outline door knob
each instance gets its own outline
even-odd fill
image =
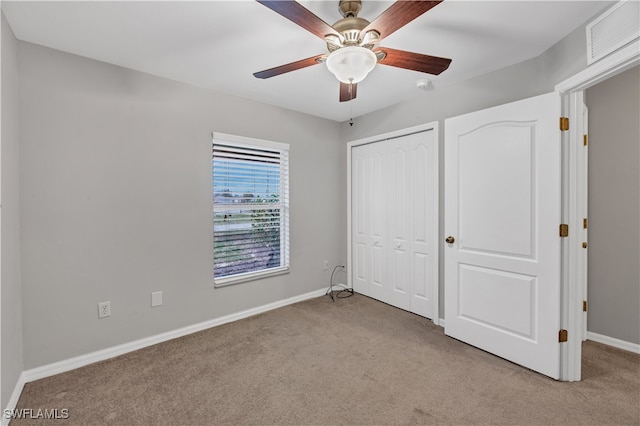
[[[455,242],[455,238],[453,236],[449,236],[444,240],[449,244],[453,244]]]

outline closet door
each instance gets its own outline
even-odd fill
[[[407,213],[406,219],[409,224],[408,231],[408,249],[411,260],[410,311],[423,316],[437,320],[438,256],[437,244],[438,228],[438,163],[437,138],[434,131],[430,131],[407,136],[407,140],[410,162],[407,171],[409,188],[406,207]]]
[[[351,151],[351,179],[352,183],[351,202],[351,217],[352,229],[351,243],[352,247],[350,268],[352,281],[352,285],[355,291],[364,294],[368,294],[370,274],[368,270],[368,237],[370,227],[368,214],[369,192],[368,153],[369,152],[368,145],[355,146]]]
[[[369,144],[352,147],[351,155],[352,209],[352,247],[351,272],[354,289],[358,292],[409,311],[431,318],[437,317],[437,249],[438,205],[437,180],[438,172],[437,137],[435,131],[425,131]]]
[[[437,252],[436,248],[438,195],[437,190],[437,142],[433,131],[412,134],[387,141],[389,153],[388,201],[389,257],[387,296],[385,302],[429,318],[433,318],[435,309],[434,288],[437,284]]]
[[[380,300],[385,299],[386,263],[386,214],[385,191],[382,186],[385,182],[385,171],[384,162],[386,155],[386,146],[382,144],[369,144],[352,148],[352,282],[355,290],[361,293]]]
[[[383,144],[372,144],[368,147],[369,151],[368,159],[369,167],[369,201],[367,215],[370,222],[368,241],[369,251],[369,269],[370,273],[369,288],[369,295],[374,298],[382,300],[387,291],[386,287],[387,255],[387,221],[385,208],[387,193],[385,189],[386,182],[386,175],[385,160],[387,156],[387,147]]]
[[[406,310],[411,310],[412,261],[411,256],[411,225],[410,217],[412,212],[409,207],[411,203],[410,196],[410,174],[408,169],[411,163],[410,154],[410,147],[405,136],[385,142],[388,149],[388,176],[385,190],[388,202],[385,207],[388,211],[388,225],[390,240],[390,244],[388,252],[389,261],[388,276],[388,284],[386,288],[386,297],[385,302]]]

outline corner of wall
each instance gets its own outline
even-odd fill
[[[13,409],[22,389],[21,380],[23,369],[22,289],[21,280],[19,189],[19,167],[18,163],[19,147],[18,93],[17,72],[18,42],[3,13],[0,18],[2,67],[0,92],[1,104],[0,173],[0,198],[2,205],[0,212],[0,366],[2,373],[0,380],[0,404],[2,408]]]

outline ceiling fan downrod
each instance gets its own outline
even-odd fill
[[[356,17],[361,9],[362,5],[361,0],[339,0],[339,10],[341,14],[344,18],[352,17]]]

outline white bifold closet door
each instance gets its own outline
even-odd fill
[[[437,311],[437,268],[438,190],[437,186],[438,170],[437,136],[435,131],[429,130],[373,143],[351,147],[351,165],[352,203],[351,207],[352,281],[355,291],[406,310],[432,319]]]

